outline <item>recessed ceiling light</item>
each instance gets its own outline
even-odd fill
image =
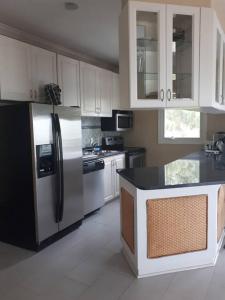
[[[66,9],[69,10],[77,10],[79,8],[78,4],[77,4],[74,2],[69,1],[64,3]]]

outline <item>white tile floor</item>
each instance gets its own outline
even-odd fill
[[[121,246],[119,236],[119,201],[117,200],[105,206],[101,211],[87,219],[79,229],[39,253],[35,253],[0,243],[0,300],[102,300],[200,300],[225,299],[225,250],[222,249],[216,267],[154,277],[136,280],[121,253]]]

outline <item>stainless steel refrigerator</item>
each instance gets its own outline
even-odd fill
[[[0,107],[0,163],[2,167],[0,171],[0,240],[30,249],[38,250],[64,235],[80,225],[83,218],[83,209],[82,162],[81,125],[80,111],[79,109],[33,103],[24,103]]]

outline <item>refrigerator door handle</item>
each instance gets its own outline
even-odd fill
[[[58,114],[55,114],[57,127],[58,145],[59,160],[58,163],[59,169],[58,167],[59,177],[59,192],[60,198],[59,196],[60,201],[59,208],[59,222],[61,222],[63,218],[64,206],[64,179],[63,160],[63,155],[62,140],[60,123]]]
[[[53,143],[55,160],[55,165],[54,167],[56,171],[56,192],[55,211],[55,219],[56,223],[59,223],[60,219],[60,213],[61,193],[60,190],[61,192],[60,184],[61,186],[60,173],[60,168],[59,163],[60,159],[59,146],[58,147],[59,144],[58,139],[59,141],[59,136],[57,122],[56,116],[53,112],[53,114],[51,114],[52,120],[53,139]]]

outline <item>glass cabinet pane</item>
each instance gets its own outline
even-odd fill
[[[223,44],[223,59],[222,74],[222,104],[224,104],[225,96],[225,41]]]
[[[158,17],[158,13],[150,12],[138,11],[136,14],[137,45],[137,95],[138,99],[154,100],[159,98],[159,68],[158,55],[159,50]]]
[[[172,62],[172,95],[171,95],[173,99],[185,98],[192,99],[192,82],[193,70],[192,71],[193,60],[193,17],[190,15],[173,14],[173,27]]]
[[[222,40],[221,39],[221,35],[219,31],[217,29],[217,37],[216,60],[216,85],[215,96],[216,102],[220,103],[220,80],[221,62],[221,44]]]

